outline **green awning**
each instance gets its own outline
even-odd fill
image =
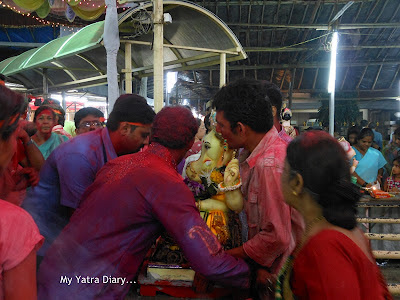
[[[9,76],[30,69],[43,66],[46,63],[87,51],[97,47],[101,47],[101,44],[104,27],[104,21],[94,23],[83,28],[79,32],[56,39],[38,48],[32,49],[18,56],[7,59],[4,61],[0,62],[0,73]]]
[[[107,77],[106,52],[103,43],[104,20],[87,26],[76,33],[56,39],[38,48],[29,50],[19,55],[0,62],[0,72],[8,77],[10,81],[22,84],[33,94],[41,94],[43,89],[43,74],[47,72],[48,82],[48,91],[53,92],[107,84]],[[164,5],[164,11],[170,13],[173,22],[164,26],[164,70],[194,70],[198,67],[210,66],[219,64],[221,51],[226,53],[226,62],[243,59],[247,57],[241,45],[236,37],[225,23],[212,13],[204,8],[190,2],[179,0],[165,0]],[[153,34],[151,30],[145,34],[137,35],[137,31],[134,27],[137,15],[145,10],[152,14],[152,3],[148,2],[136,8],[132,8],[119,15],[119,22],[121,43],[117,57],[117,68],[119,76],[123,76],[125,71],[125,43],[130,43],[132,47],[131,61],[132,65],[132,72],[136,78],[153,75],[153,53],[151,45],[153,40]]]

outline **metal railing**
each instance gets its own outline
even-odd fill
[[[365,216],[357,218],[357,222],[363,224],[366,230],[365,235],[370,241],[374,240],[389,241],[400,241],[400,234],[392,233],[374,233],[370,232],[370,231],[374,225],[371,224],[380,224],[385,225],[396,224],[400,224],[400,218],[396,218],[390,217],[386,218],[382,217],[368,217],[371,213],[371,208],[382,208],[388,210],[393,208],[400,207],[400,198],[396,197],[396,199],[392,200],[378,200],[371,198],[364,197],[363,201],[359,201],[358,208],[365,208]],[[400,245],[399,247],[399,251],[375,250],[372,251],[375,258],[380,259],[400,260]],[[388,283],[388,289],[392,295],[400,295],[400,283]]]

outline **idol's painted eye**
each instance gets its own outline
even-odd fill
[[[204,144],[205,149],[210,149],[211,147],[210,143],[206,142]]]

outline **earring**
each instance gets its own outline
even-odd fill
[[[298,193],[297,192],[293,190],[292,193],[293,195],[298,196]]]

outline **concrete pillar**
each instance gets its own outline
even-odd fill
[[[164,86],[163,73],[163,0],[153,0],[154,16],[154,34],[153,55],[154,77],[154,108],[156,113],[162,109],[163,105],[163,100],[164,96],[163,91]]]
[[[362,119],[364,120],[368,120],[368,109],[360,109],[360,112],[362,112]]]

